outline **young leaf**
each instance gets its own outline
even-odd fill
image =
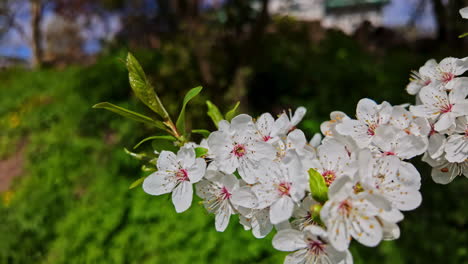
[[[130,151],[126,148],[124,148],[125,153],[139,160],[147,159],[149,158],[147,154],[145,153],[135,153]]]
[[[328,188],[323,177],[320,173],[313,169],[308,170],[309,176],[309,183],[312,196],[315,200],[322,203],[328,200]]]
[[[191,131],[191,132],[195,134],[199,134],[206,138],[207,137],[210,135],[210,131],[203,129],[195,129]]]
[[[156,127],[161,129],[166,130],[166,127],[162,122],[132,111],[107,102],[103,102],[97,104],[92,107],[95,108],[100,108],[108,110],[118,114],[127,118],[129,118],[139,122],[142,122]]]
[[[196,156],[197,158],[205,155],[208,153],[208,149],[202,147],[198,147],[196,148],[195,149]]]
[[[179,132],[184,133],[185,133],[185,110],[187,103],[197,95],[199,94],[202,89],[201,85],[197,87],[192,89],[185,95],[182,106],[181,111],[178,118],[176,122],[176,126]]]
[[[152,146],[154,150],[160,152],[164,150],[175,152],[177,152],[178,148],[175,146],[173,142],[163,139],[156,139],[152,140]]]
[[[169,115],[160,100],[146,76],[141,66],[134,56],[130,53],[128,53],[127,58],[127,68],[129,72],[129,79],[130,85],[132,89],[135,93],[138,98],[151,109],[158,114],[164,119],[167,120],[169,119]]]
[[[207,100],[206,102],[208,109],[207,115],[208,113],[208,115],[212,120],[216,126],[217,128],[219,122],[224,119],[222,115],[217,106],[212,103],[211,101]]]
[[[240,104],[239,100],[232,109],[225,114],[225,118],[227,121],[231,121],[235,116],[237,114],[237,110]]]
[[[157,135],[159,136],[154,136],[148,137],[142,140],[132,148],[135,149],[139,147],[142,144],[147,141],[151,140],[160,139],[172,141],[176,141],[177,139],[175,137],[168,135]]]
[[[138,179],[132,183],[129,187],[129,189],[132,189],[142,184],[146,177],[142,177]]]

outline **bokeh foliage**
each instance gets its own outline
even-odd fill
[[[189,211],[177,215],[168,196],[154,197],[146,194],[139,188],[128,191],[128,185],[143,175],[137,162],[123,152],[123,147],[131,147],[144,137],[152,134],[150,128],[124,119],[107,111],[91,109],[92,104],[106,101],[151,115],[131,94],[124,63],[125,51],[115,50],[101,57],[95,65],[70,67],[64,70],[50,70],[31,71],[16,69],[1,72],[0,103],[0,155],[5,158],[13,152],[20,141],[28,142],[23,175],[8,192],[3,193],[0,205],[0,263],[281,263],[285,254],[274,250],[271,245],[272,234],[266,239],[258,240],[240,226],[234,216],[226,233],[216,233],[212,214],[208,215],[196,199]],[[307,106],[309,112],[302,126],[311,136],[332,110],[342,110],[353,116],[356,102],[363,97],[399,104],[414,100],[403,92],[409,71],[424,63],[430,54],[416,54],[404,49],[394,49],[383,55],[372,55],[351,39],[339,33],[330,33],[320,44],[313,44],[304,39],[304,32],[287,30],[292,25],[280,24],[277,32],[267,34],[263,40],[265,44],[254,63],[246,67],[249,76],[245,84],[248,101],[242,104],[254,113],[269,111],[278,112],[285,107]],[[401,225],[402,236],[398,241],[384,242],[377,248],[366,248],[353,243],[352,249],[356,263],[466,263],[468,258],[466,233],[468,204],[464,202],[468,188],[466,179],[458,179],[447,186],[436,185],[431,180],[427,166],[418,163],[423,179],[423,206],[407,214]],[[200,71],[193,61],[193,50],[182,40],[163,43],[158,51],[139,51],[135,53],[171,114],[175,118],[185,91],[201,83]],[[193,128],[209,127],[204,100],[218,97],[221,92],[214,87],[205,87],[202,94],[188,106],[187,117]],[[230,55],[218,52],[215,61],[227,61]]]

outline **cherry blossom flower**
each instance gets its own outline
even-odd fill
[[[240,187],[240,182],[233,174],[224,174],[220,172],[216,172],[212,171],[208,178],[196,184],[196,194],[204,200],[203,204],[208,211],[215,214],[215,225],[217,231],[222,232],[226,229],[229,223],[230,216],[236,212],[236,208],[240,206],[247,208],[253,208],[258,204],[255,196],[248,188]]]
[[[329,199],[324,205],[320,212],[322,220],[327,227],[330,242],[337,250],[344,251],[349,247],[350,239],[352,237],[362,244],[371,247],[375,246],[383,239],[383,231],[381,226],[376,217],[380,213],[391,208],[390,203],[386,201],[383,197],[368,192],[360,191],[347,175],[339,178],[330,186],[328,194]]]
[[[302,120],[306,113],[306,108],[302,107],[298,107],[294,113],[294,116],[289,110],[289,117],[286,113],[282,113],[279,117],[275,122],[275,125],[272,134],[276,136],[283,136],[287,134],[291,131],[295,129],[296,125],[298,125],[301,120]]]
[[[468,178],[468,161],[464,161],[460,163],[452,163],[448,161],[443,157],[436,160],[431,158],[429,155],[425,154],[423,157],[423,161],[427,162],[432,168],[431,175],[434,182],[441,184],[447,184],[451,182],[458,176],[463,175]]]
[[[413,71],[411,75],[410,82],[407,86],[406,89],[409,94],[414,95],[418,94],[421,88],[426,86],[430,84],[432,82],[431,78],[434,74],[438,65],[436,61],[434,59],[430,59],[421,67],[420,67],[419,71]]]
[[[343,175],[353,176],[357,169],[354,165],[354,161],[344,145],[337,141],[332,139],[323,143],[317,150],[317,159],[312,161],[312,168],[321,174],[325,180],[325,181],[328,186],[338,177],[345,176]]]
[[[194,149],[192,148],[183,147],[178,151],[177,155],[168,151],[162,151],[158,158],[157,165],[158,170],[146,178],[143,183],[143,190],[149,194],[154,195],[160,195],[172,192],[172,201],[177,212],[182,212],[186,210],[191,206],[193,195],[193,189],[192,184],[199,182],[205,173],[206,168],[206,164],[204,160],[200,158],[196,158]]]
[[[386,102],[381,103],[383,104],[378,105],[372,100],[366,98],[360,100],[357,106],[356,117],[357,115],[357,120],[345,120],[336,126],[337,132],[343,135],[348,135],[352,137],[360,148],[366,148],[370,143],[372,138],[375,134],[375,130],[381,125],[386,124],[389,122],[392,110],[392,106]]]
[[[372,141],[373,144],[378,147],[383,156],[389,156],[394,155],[402,159],[410,159],[425,152],[427,148],[427,137],[420,137],[410,134],[408,134],[404,131],[390,125],[384,125],[377,128],[375,132],[375,135]]]
[[[459,12],[462,17],[462,18],[467,19],[468,19],[468,7],[465,7],[461,9],[460,8]]]
[[[287,264],[304,264],[308,263],[321,264],[327,264],[331,263],[342,264],[352,264],[353,262],[351,254],[348,250],[342,251],[337,250],[329,243],[327,232],[320,227],[312,225],[304,228],[302,232],[297,230],[291,229],[282,230],[277,233],[273,239],[273,247],[278,250],[291,252],[294,251],[294,253],[288,255],[283,263]]]
[[[419,94],[423,104],[410,107],[410,111],[416,116],[434,119],[437,119],[434,128],[438,132],[448,129],[455,124],[456,117],[468,115],[468,101],[466,97],[468,94],[468,85],[464,85],[466,81],[456,81],[461,84],[450,91],[448,95],[446,91],[438,89],[436,86],[428,86],[423,88]]]
[[[418,189],[414,188],[399,181],[397,174],[400,167],[400,160],[394,156],[387,156],[376,159],[371,157],[370,152],[362,151],[360,157],[360,161],[359,182],[364,190],[379,194],[391,202],[393,207],[405,211],[412,210],[418,207],[422,201],[422,197]]]
[[[237,169],[240,175],[247,183],[252,184],[259,180],[256,174],[258,163],[261,159],[273,160],[276,156],[276,151],[273,146],[265,142],[258,141],[255,136],[254,131],[251,125],[252,123],[251,117],[246,115],[239,115],[232,120],[229,129],[227,125],[223,125],[223,130],[213,132],[208,138],[208,145],[213,155],[213,159],[221,171],[228,174],[234,173]]]
[[[270,220],[272,224],[278,224],[289,219],[292,215],[295,203],[298,203],[304,196],[307,185],[307,177],[298,156],[296,152],[290,150],[286,155],[281,162],[274,162],[266,160],[262,161],[262,172],[265,176],[261,178],[261,182],[251,187],[258,198],[258,209],[270,207]]]

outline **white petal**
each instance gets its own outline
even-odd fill
[[[274,124],[275,120],[274,119],[270,113],[263,113],[257,120],[256,125],[257,129],[261,134],[261,136],[271,136],[271,134]]]
[[[306,108],[301,106],[297,108],[292,118],[291,119],[291,125],[294,126],[295,126],[302,120],[305,115],[307,111]]]
[[[351,230],[351,235],[359,242],[364,245],[369,247],[373,247],[379,244],[382,239],[383,235],[382,227],[381,226],[375,217],[369,217],[359,216],[354,219],[353,226]]]
[[[421,185],[421,178],[420,174],[416,168],[415,169],[414,165],[408,162],[402,162],[404,161],[400,162],[400,168],[399,166],[397,177],[399,181],[405,185],[413,188],[417,190],[419,190],[419,189]]]
[[[286,256],[285,261],[284,259],[284,264],[304,264],[304,261],[306,261],[308,250],[306,249],[302,249],[300,250],[299,250]]]
[[[305,243],[303,233],[300,231],[292,229],[286,229],[278,232],[274,237],[272,243],[274,248],[281,251],[294,251],[307,247],[307,244]]]
[[[439,112],[432,107],[427,106],[429,105],[424,105],[424,104],[422,105],[410,106],[410,112],[414,115],[420,117],[430,118],[431,117],[438,116],[435,114]]]
[[[201,158],[197,158],[195,161],[195,163],[189,168],[187,168],[188,177],[189,177],[191,183],[195,183],[201,180],[204,175],[205,175],[206,169],[206,164],[205,160]]]
[[[144,181],[142,186],[144,191],[149,194],[154,195],[159,195],[171,192],[174,188],[176,184],[176,182],[172,179],[172,175],[168,175],[167,173],[163,172],[157,171],[148,176]]]
[[[224,203],[218,211],[215,217],[215,227],[218,232],[224,232],[227,227],[229,223],[230,217],[232,213],[232,210],[230,206],[226,203]]]
[[[173,152],[167,151],[162,151],[159,156],[158,158],[157,165],[159,171],[165,171],[167,170],[174,171],[178,169],[178,164],[176,156]]]
[[[358,102],[356,111],[356,115],[358,119],[367,123],[377,123],[377,106],[376,102],[370,99],[366,98],[362,99]]]
[[[233,204],[242,206],[246,208],[253,208],[258,205],[257,198],[253,192],[251,191],[249,187],[241,187],[233,193],[232,192],[232,196],[230,199]]]
[[[440,157],[443,153],[445,145],[446,139],[444,135],[439,133],[436,133],[429,137],[428,149],[427,150],[430,156],[435,159],[436,158]]]
[[[467,19],[468,19],[468,7],[467,7],[460,9],[459,12],[462,17],[462,18]]]
[[[183,147],[178,151],[177,156],[177,160],[181,162],[181,165],[182,163],[184,167],[189,167],[193,165],[194,164],[196,155],[194,149],[192,148],[187,147]]]
[[[279,224],[279,223],[287,220],[291,217],[293,212],[294,206],[293,200],[289,197],[287,196],[283,196],[278,200],[271,205],[270,212],[270,220],[272,224]]]
[[[189,181],[186,181],[179,183],[179,185],[173,190],[172,195],[172,201],[175,207],[177,213],[183,212],[188,209],[191,205],[193,197],[193,190],[192,185]]]
[[[448,112],[448,113],[441,114],[440,118],[434,126],[434,129],[437,131],[441,131],[445,130],[449,128],[455,124],[455,117],[452,113]]]
[[[372,137],[372,136],[368,134],[368,127],[363,121],[355,120],[346,120],[336,126],[336,131],[341,134],[344,135],[348,135],[352,137],[360,148],[363,148],[368,146]]]

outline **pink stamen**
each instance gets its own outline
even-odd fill
[[[291,185],[289,182],[281,182],[278,186],[278,188],[277,188],[279,192],[282,196],[287,195],[289,196],[290,195],[290,191]]]
[[[382,154],[385,156],[392,156],[397,155],[393,152],[391,151],[387,151]]]
[[[429,79],[424,82],[424,86],[426,86],[430,84],[431,82],[431,80]]]
[[[346,200],[344,201],[342,201],[339,206],[339,212],[340,214],[348,216],[350,214],[352,207],[350,203]]]
[[[375,135],[375,131],[377,127],[377,125],[373,124],[371,125],[369,125],[367,132],[368,135],[373,136]]]
[[[431,129],[429,135],[430,136],[431,136],[437,133],[434,127],[434,124],[430,124]]]
[[[310,252],[315,255],[320,255],[323,253],[324,253],[325,244],[322,242],[318,240],[309,240],[308,243],[308,247]]]
[[[235,145],[232,151],[230,152],[232,153],[237,157],[241,157],[245,155],[246,154],[246,150],[244,146],[245,145],[239,144],[235,144]]]
[[[448,83],[450,81],[454,79],[455,75],[452,73],[448,72],[444,72],[443,74],[442,72],[442,80],[444,83]]]
[[[177,180],[181,182],[184,181],[189,181],[188,174],[187,170],[183,169],[180,169],[176,174],[176,176]]]
[[[325,170],[322,174],[323,177],[325,181],[327,186],[330,186],[333,181],[335,180],[336,176],[334,171],[329,170]]]
[[[452,109],[453,105],[451,104],[447,104],[449,105],[446,105],[441,108],[441,112],[443,113],[447,113],[452,111]]]
[[[266,142],[270,139],[272,138],[269,136],[263,136],[263,141]]]
[[[227,188],[223,186],[221,190],[221,198],[224,200],[230,199],[232,195]]]

